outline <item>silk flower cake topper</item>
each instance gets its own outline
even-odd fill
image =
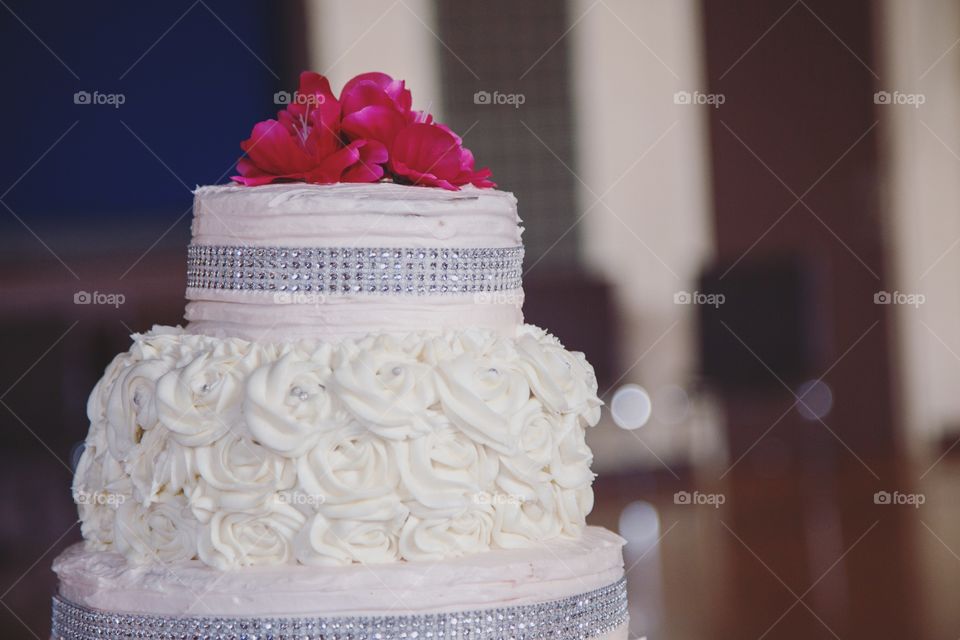
[[[473,154],[463,146],[461,138],[426,112],[413,110],[411,94],[402,81],[380,72],[364,73],[349,80],[342,89],[339,99],[333,95],[327,78],[314,72],[302,72],[299,87],[286,109],[277,113],[277,118],[261,121],[254,126],[250,138],[240,143],[245,155],[237,163],[238,174],[231,179],[248,187],[280,182],[303,182],[321,184],[343,182],[366,183],[388,180],[399,183],[457,190],[468,183],[481,188],[494,187],[489,168],[475,169]]]

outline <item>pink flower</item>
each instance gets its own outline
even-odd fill
[[[411,111],[412,100],[410,91],[406,89],[404,81],[394,79],[388,75],[374,72],[359,75],[348,81],[341,92],[341,101],[343,115],[342,124],[343,130],[350,140],[361,139],[375,140],[389,148],[398,132],[413,121],[417,115]]]
[[[240,143],[245,155],[237,163],[238,174],[232,180],[250,186],[289,181],[316,183],[354,182],[375,182],[385,177],[401,182],[456,190],[464,184],[493,188],[490,169],[475,170],[473,154],[462,145],[462,140],[447,127],[435,122],[430,114],[412,110],[412,97],[404,82],[382,73],[364,73],[350,80],[344,87],[338,101],[331,92],[328,80],[319,74],[304,71],[300,77],[299,88],[287,108],[277,114],[277,118],[256,123],[249,139]]]
[[[478,171],[474,169],[474,159],[472,153],[462,146],[462,140],[443,125],[430,122],[428,117],[428,122],[418,122],[408,125],[397,133],[390,148],[389,167],[393,173],[408,180],[415,185],[434,186],[456,191],[461,185],[470,184],[483,188],[496,186],[489,178],[492,172],[486,167]]]
[[[387,161],[387,151],[384,145],[374,140],[357,139],[344,146],[340,137],[341,106],[331,92],[327,79],[315,73],[305,72],[300,76],[300,89],[286,110],[279,112],[276,120],[268,120],[255,124],[250,138],[240,144],[246,155],[237,162],[238,175],[231,179],[249,187],[280,181],[301,181],[314,183],[353,182],[372,182],[380,179],[384,173],[381,164]]]

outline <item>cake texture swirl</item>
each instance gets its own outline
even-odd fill
[[[199,335],[168,327],[134,336],[132,348],[112,361],[89,399],[88,410],[91,426],[73,488],[89,549],[117,551],[138,562],[177,562],[195,559],[220,569],[262,564],[339,564],[441,559],[493,549],[531,547],[546,539],[579,536],[592,503],[590,453],[584,441],[585,429],[598,421],[600,403],[593,371],[581,354],[566,351],[554,337],[532,326],[522,326],[511,339],[486,329],[377,335],[331,342],[304,339],[271,344]]]

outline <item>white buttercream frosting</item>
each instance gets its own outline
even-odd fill
[[[557,539],[530,550],[494,550],[483,554],[426,562],[404,562],[372,566],[359,565],[320,567],[288,566],[260,566],[224,573],[196,561],[178,561],[165,566],[134,563],[117,552],[85,550],[80,544],[69,548],[55,560],[54,568],[60,580],[60,594],[74,603],[97,609],[163,615],[318,616],[407,615],[526,605],[565,598],[612,584],[623,576],[622,539],[609,531],[588,526],[577,540]]]
[[[194,242],[198,244],[315,247],[512,247],[520,244],[521,231],[514,197],[511,193],[469,186],[455,192],[434,188],[400,185],[389,183],[320,185],[301,183],[290,183],[252,187],[233,185],[204,186],[196,189],[192,230]]]
[[[523,320],[521,309],[523,293],[470,295],[459,297],[428,297],[351,295],[329,296],[318,302],[304,294],[304,304],[276,304],[269,293],[210,290],[188,290],[188,297],[197,298],[187,304],[185,315],[191,332],[220,337],[237,337],[255,341],[272,341],[306,339],[337,340],[343,338],[359,338],[374,332],[404,333],[421,330],[443,331],[471,327],[492,329],[504,335],[512,335]]]
[[[529,548],[558,537],[577,538],[592,504],[590,456],[583,431],[598,421],[600,403],[593,371],[581,354],[566,351],[555,338],[532,326],[522,326],[509,337],[483,328],[374,335],[334,342],[306,339],[275,343],[211,337],[163,327],[133,337],[133,346],[112,362],[87,403],[91,426],[73,486],[89,550],[118,551],[136,563],[194,561],[224,569],[250,565],[384,563],[400,560],[433,560],[501,548]]]
[[[228,185],[200,187],[194,192],[193,244],[222,246],[291,247],[511,248],[520,245],[522,229],[513,194],[468,186],[455,193],[441,189],[384,183],[319,185],[292,183],[251,187]],[[484,327],[509,335],[522,323],[523,291],[435,296],[360,294],[298,294],[222,289],[188,288],[186,315],[192,333],[268,341],[314,338],[332,340],[375,333]]]

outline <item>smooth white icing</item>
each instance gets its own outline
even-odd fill
[[[581,354],[566,351],[553,336],[527,325],[509,339],[485,329],[369,336],[335,342],[303,340],[272,343],[210,337],[164,327],[133,337],[133,347],[112,362],[87,403],[91,426],[74,484],[85,539],[90,549],[119,551],[137,562],[175,562],[193,558],[220,569],[262,564],[333,564],[441,559],[500,548],[527,548],[556,537],[577,538],[592,507],[591,454],[585,443],[585,428],[598,422],[600,404],[594,372]]]
[[[289,299],[304,301],[298,304],[290,303],[275,304],[272,293],[189,289],[186,295],[194,301],[187,303],[185,315],[191,332],[221,337],[236,337],[256,341],[273,341],[311,338],[327,340],[335,340],[347,337],[356,338],[376,332],[403,333],[420,330],[451,330],[470,326],[491,329],[505,336],[513,336],[523,321],[521,309],[524,294],[517,292],[462,297],[444,296],[427,297],[350,295],[329,296],[322,299],[305,294]]]
[[[469,186],[457,191],[385,183],[318,185],[295,183],[250,187],[227,185],[198,187],[194,194],[193,243],[226,246],[502,248],[520,245],[522,231],[513,194]],[[188,288],[186,316],[192,332],[216,336],[275,341],[308,338],[331,340],[382,332],[403,333],[416,330],[447,330],[473,326],[492,329],[509,336],[522,322],[522,291],[488,294],[444,296],[346,295],[303,295],[279,302],[274,293]]]
[[[77,604],[105,610],[168,615],[246,615],[269,616],[298,615],[378,615],[432,613],[531,604],[587,592],[613,583],[623,575],[622,538],[598,527],[587,527],[578,539],[557,539],[532,549],[495,551],[434,562],[402,562],[390,564],[319,567],[251,567],[241,571],[221,572],[196,561],[174,563],[167,566],[135,564],[119,553],[85,550],[80,544],[70,548],[54,561],[54,568],[60,580],[60,594]]]
[[[197,244],[313,247],[510,247],[519,245],[522,231],[516,208],[516,199],[511,193],[469,186],[455,192],[434,188],[399,185],[388,183],[319,185],[291,183],[253,187],[226,185],[198,187],[195,191],[193,241]]]

